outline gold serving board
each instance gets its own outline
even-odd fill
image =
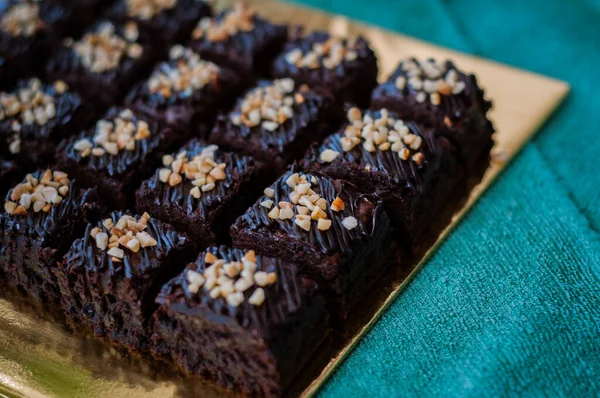
[[[332,348],[322,348],[285,395],[292,396],[310,396],[318,389],[425,263],[429,257],[493,181],[559,105],[569,91],[569,84],[542,76],[435,46],[412,38],[353,22],[344,17],[331,15],[311,9],[269,0],[248,1],[255,5],[260,14],[275,21],[302,25],[310,29],[328,30],[337,35],[362,34],[369,39],[379,58],[380,80],[389,74],[403,57],[412,56],[454,60],[461,69],[475,73],[494,105],[491,115],[497,130],[491,163],[482,181],[473,189],[468,200],[430,250],[408,270],[388,272],[352,317],[349,329],[345,337],[336,337]],[[74,332],[45,310],[13,297],[0,298],[0,395],[34,397],[133,397],[220,396],[232,394],[148,362],[119,351],[106,342],[97,340],[85,333]],[[226,7],[232,1],[216,1],[218,7]]]

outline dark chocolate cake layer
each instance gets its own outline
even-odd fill
[[[166,285],[156,301],[160,306],[154,317],[153,352],[160,357],[171,357],[185,372],[213,380],[225,387],[253,396],[279,396],[329,332],[323,297],[316,292],[314,282],[302,278],[295,266],[284,261],[256,255],[251,251],[222,247],[212,247],[200,254],[197,261],[189,265],[185,271]]]

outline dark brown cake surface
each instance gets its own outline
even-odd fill
[[[284,261],[256,255],[253,250],[232,249],[223,246],[212,247],[201,253],[196,262],[189,265],[185,271],[166,285],[157,299],[160,306],[155,315],[155,332],[153,336],[155,355],[164,356],[167,352],[187,372],[214,379],[224,386],[249,394],[278,396],[328,333],[327,318],[322,297],[316,292],[314,283],[301,277],[295,266]]]

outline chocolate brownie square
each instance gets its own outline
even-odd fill
[[[114,212],[100,223],[88,225],[82,238],[76,240],[55,271],[61,291],[61,303],[68,318],[76,324],[82,324],[90,328],[97,336],[107,336],[113,341],[134,350],[146,350],[151,331],[148,321],[156,307],[154,301],[162,285],[179,273],[194,256],[194,244],[186,235],[175,231],[171,226],[152,218],[146,213],[139,217],[122,212]]]
[[[462,72],[451,61],[441,62],[430,59],[411,59],[403,60],[386,82],[377,87],[373,93],[371,106],[374,110],[384,108],[396,112],[403,120],[414,120],[429,126],[437,127],[440,132],[445,131],[444,135],[455,145],[459,152],[463,163],[470,169],[480,163],[481,157],[489,157],[489,152],[493,144],[492,136],[494,129],[486,115],[492,103],[484,99],[484,92],[478,85],[477,78],[473,75]]]
[[[286,25],[276,25],[258,16],[252,7],[242,2],[236,2],[232,8],[224,11],[212,18],[208,17],[202,18],[192,32],[190,46],[204,58],[237,71],[243,76],[250,80],[257,76],[268,76],[274,59],[280,52],[288,37]]]
[[[87,100],[101,108],[105,108],[113,104],[140,78],[151,68],[151,62],[161,51],[150,43],[144,43],[139,40],[139,28],[135,22],[130,22],[119,24],[104,20],[99,22],[86,32],[77,42],[70,38],[64,39],[61,47],[53,57],[47,63],[47,74],[54,79],[62,79],[71,87],[77,91]]]
[[[389,219],[382,202],[376,194],[361,194],[353,184],[343,180],[336,180],[316,172],[303,172],[292,168],[265,190],[263,196],[235,222],[231,229],[234,246],[244,248],[253,248],[259,253],[271,257],[293,259],[303,274],[316,281],[325,289],[332,314],[336,319],[345,319],[353,307],[388,266],[397,261]]]
[[[281,396],[284,389],[316,350],[329,331],[323,298],[316,290],[315,283],[300,276],[297,267],[282,260],[256,255],[253,250],[232,249],[223,246],[207,248],[185,271],[165,285],[157,300],[160,306],[154,315],[153,353],[160,357],[170,357],[187,373],[208,378],[227,388],[252,396]]]
[[[186,40],[200,18],[212,16],[211,9],[207,2],[198,0],[117,0],[107,11],[105,15],[108,19],[119,22],[133,21],[138,24],[142,40],[155,43],[166,49],[178,42]]]
[[[179,133],[181,138],[204,137],[209,133],[217,113],[220,109],[226,109],[234,102],[236,97],[242,89],[238,75],[232,71],[218,66],[211,62],[201,59],[199,55],[190,49],[177,44],[169,51],[169,60],[158,64],[147,81],[139,84],[130,92],[125,101],[128,106],[145,114],[160,124],[170,127]]]
[[[4,210],[0,217],[0,267],[9,286],[22,290],[41,302],[56,302],[58,298],[58,287],[52,271],[60,260],[75,237],[84,230],[88,215],[93,206],[94,192],[90,190],[81,190],[75,180],[70,180],[67,174],[57,170],[47,170],[28,174],[23,182],[17,185],[8,192],[4,204]]]
[[[157,123],[135,113],[125,107],[113,107],[96,123],[95,127],[65,141],[57,157],[60,166],[85,184],[96,186],[100,195],[109,206],[117,208],[126,208],[134,203],[134,193],[143,179],[151,175],[160,163],[160,158],[170,149],[171,143],[178,141],[170,128],[160,128]]]
[[[79,96],[71,91],[64,81],[59,80],[51,84],[44,84],[39,80],[34,78],[17,82],[15,90],[0,93],[0,154],[8,158],[18,159],[26,167],[37,166],[45,167],[49,163],[53,163],[56,149],[60,140],[76,133],[81,129],[85,127],[94,115],[93,107],[83,102]]]
[[[220,115],[210,137],[211,142],[244,154],[250,155],[273,166],[273,172],[279,174],[292,160],[301,158],[311,143],[319,141],[338,126],[341,119],[341,112],[330,95],[304,86],[297,87],[292,79],[287,78],[273,81],[261,81],[258,86],[248,92],[228,115]]]
[[[0,14],[0,56],[3,60],[3,74],[13,78],[17,76],[29,76],[43,71],[43,65],[47,57],[55,47],[59,37],[66,33],[71,17],[69,10],[52,1],[42,0],[8,0],[4,5]]]
[[[348,180],[365,192],[376,192],[383,200],[400,242],[408,245],[413,252],[418,252],[421,246],[425,244],[424,234],[430,230],[433,219],[437,217],[448,204],[451,193],[456,185],[463,177],[463,171],[457,160],[458,156],[452,144],[443,136],[438,136],[435,128],[426,127],[414,122],[406,122],[384,109],[376,111],[367,111],[363,113],[357,108],[351,108],[348,112],[348,123],[337,133],[327,138],[322,145],[313,147],[303,162],[303,166],[307,169],[319,171],[335,178]]]
[[[163,221],[168,221],[177,228],[188,233],[199,245],[204,247],[217,241],[227,241],[228,226],[260,195],[264,182],[263,167],[252,158],[221,150],[215,145],[207,145],[197,140],[193,140],[178,153],[163,158],[163,167],[156,171],[155,175],[148,180],[144,181],[137,193],[137,208],[139,212],[147,211]]]
[[[306,35],[299,32],[286,44],[284,51],[274,62],[273,73],[274,77],[290,77],[299,84],[304,83],[312,87],[319,87],[330,91],[336,99],[342,103],[347,102],[365,106],[369,104],[372,91],[377,85],[378,68],[376,55],[370,47],[368,42],[361,36],[344,38],[335,37],[326,32],[312,32]]]

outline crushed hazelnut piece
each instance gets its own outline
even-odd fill
[[[127,39],[118,35],[114,26],[111,22],[105,21],[99,27],[96,31],[85,34],[82,39],[72,45],[75,52],[80,58],[83,65],[95,73],[101,73],[118,67],[123,57],[138,58],[143,50],[137,43],[128,41]],[[132,46],[136,49],[131,50]]]
[[[339,156],[339,152],[331,150],[332,149],[327,149],[322,152],[321,151],[320,157],[321,161],[330,163],[331,162],[332,162]]]
[[[409,59],[401,62],[401,68],[404,74],[398,77],[395,82],[396,87],[400,90],[404,90],[410,88],[417,91],[416,98],[417,102],[425,102],[428,97],[432,105],[436,106],[440,105],[443,96],[449,96],[459,94],[466,88],[465,83],[459,79],[459,75],[456,69],[448,69],[448,65],[431,59],[421,60]]]
[[[107,254],[113,257],[113,259],[124,259],[124,251],[121,247],[129,249],[132,253],[137,253],[141,248],[157,246],[158,242],[144,231],[147,227],[147,222],[151,217],[145,212],[137,221],[133,216],[126,215],[122,216],[114,226],[112,219],[105,219],[102,223],[104,231],[97,227],[92,229],[90,235],[95,239],[97,248],[103,251],[109,249]]]
[[[215,18],[206,17],[200,20],[192,33],[192,38],[196,40],[205,38],[210,41],[223,41],[241,32],[248,32],[252,30],[254,26],[254,22],[255,12],[250,6],[241,2],[237,2],[231,10],[227,11],[223,17],[219,20]]]
[[[355,228],[358,224],[357,218],[350,216],[348,217],[347,217],[342,220],[342,224],[346,229],[351,230]]]
[[[149,79],[147,84],[148,88],[151,93],[158,93],[167,99],[177,93],[186,96],[191,95],[192,91],[201,89],[217,79],[220,69],[216,64],[201,59],[197,53],[180,45],[176,45],[169,51],[169,59],[173,62],[163,63],[154,72]]]
[[[339,197],[336,197],[332,203],[331,205],[331,209],[334,211],[339,212],[344,210],[345,208],[345,204],[343,200]]]

